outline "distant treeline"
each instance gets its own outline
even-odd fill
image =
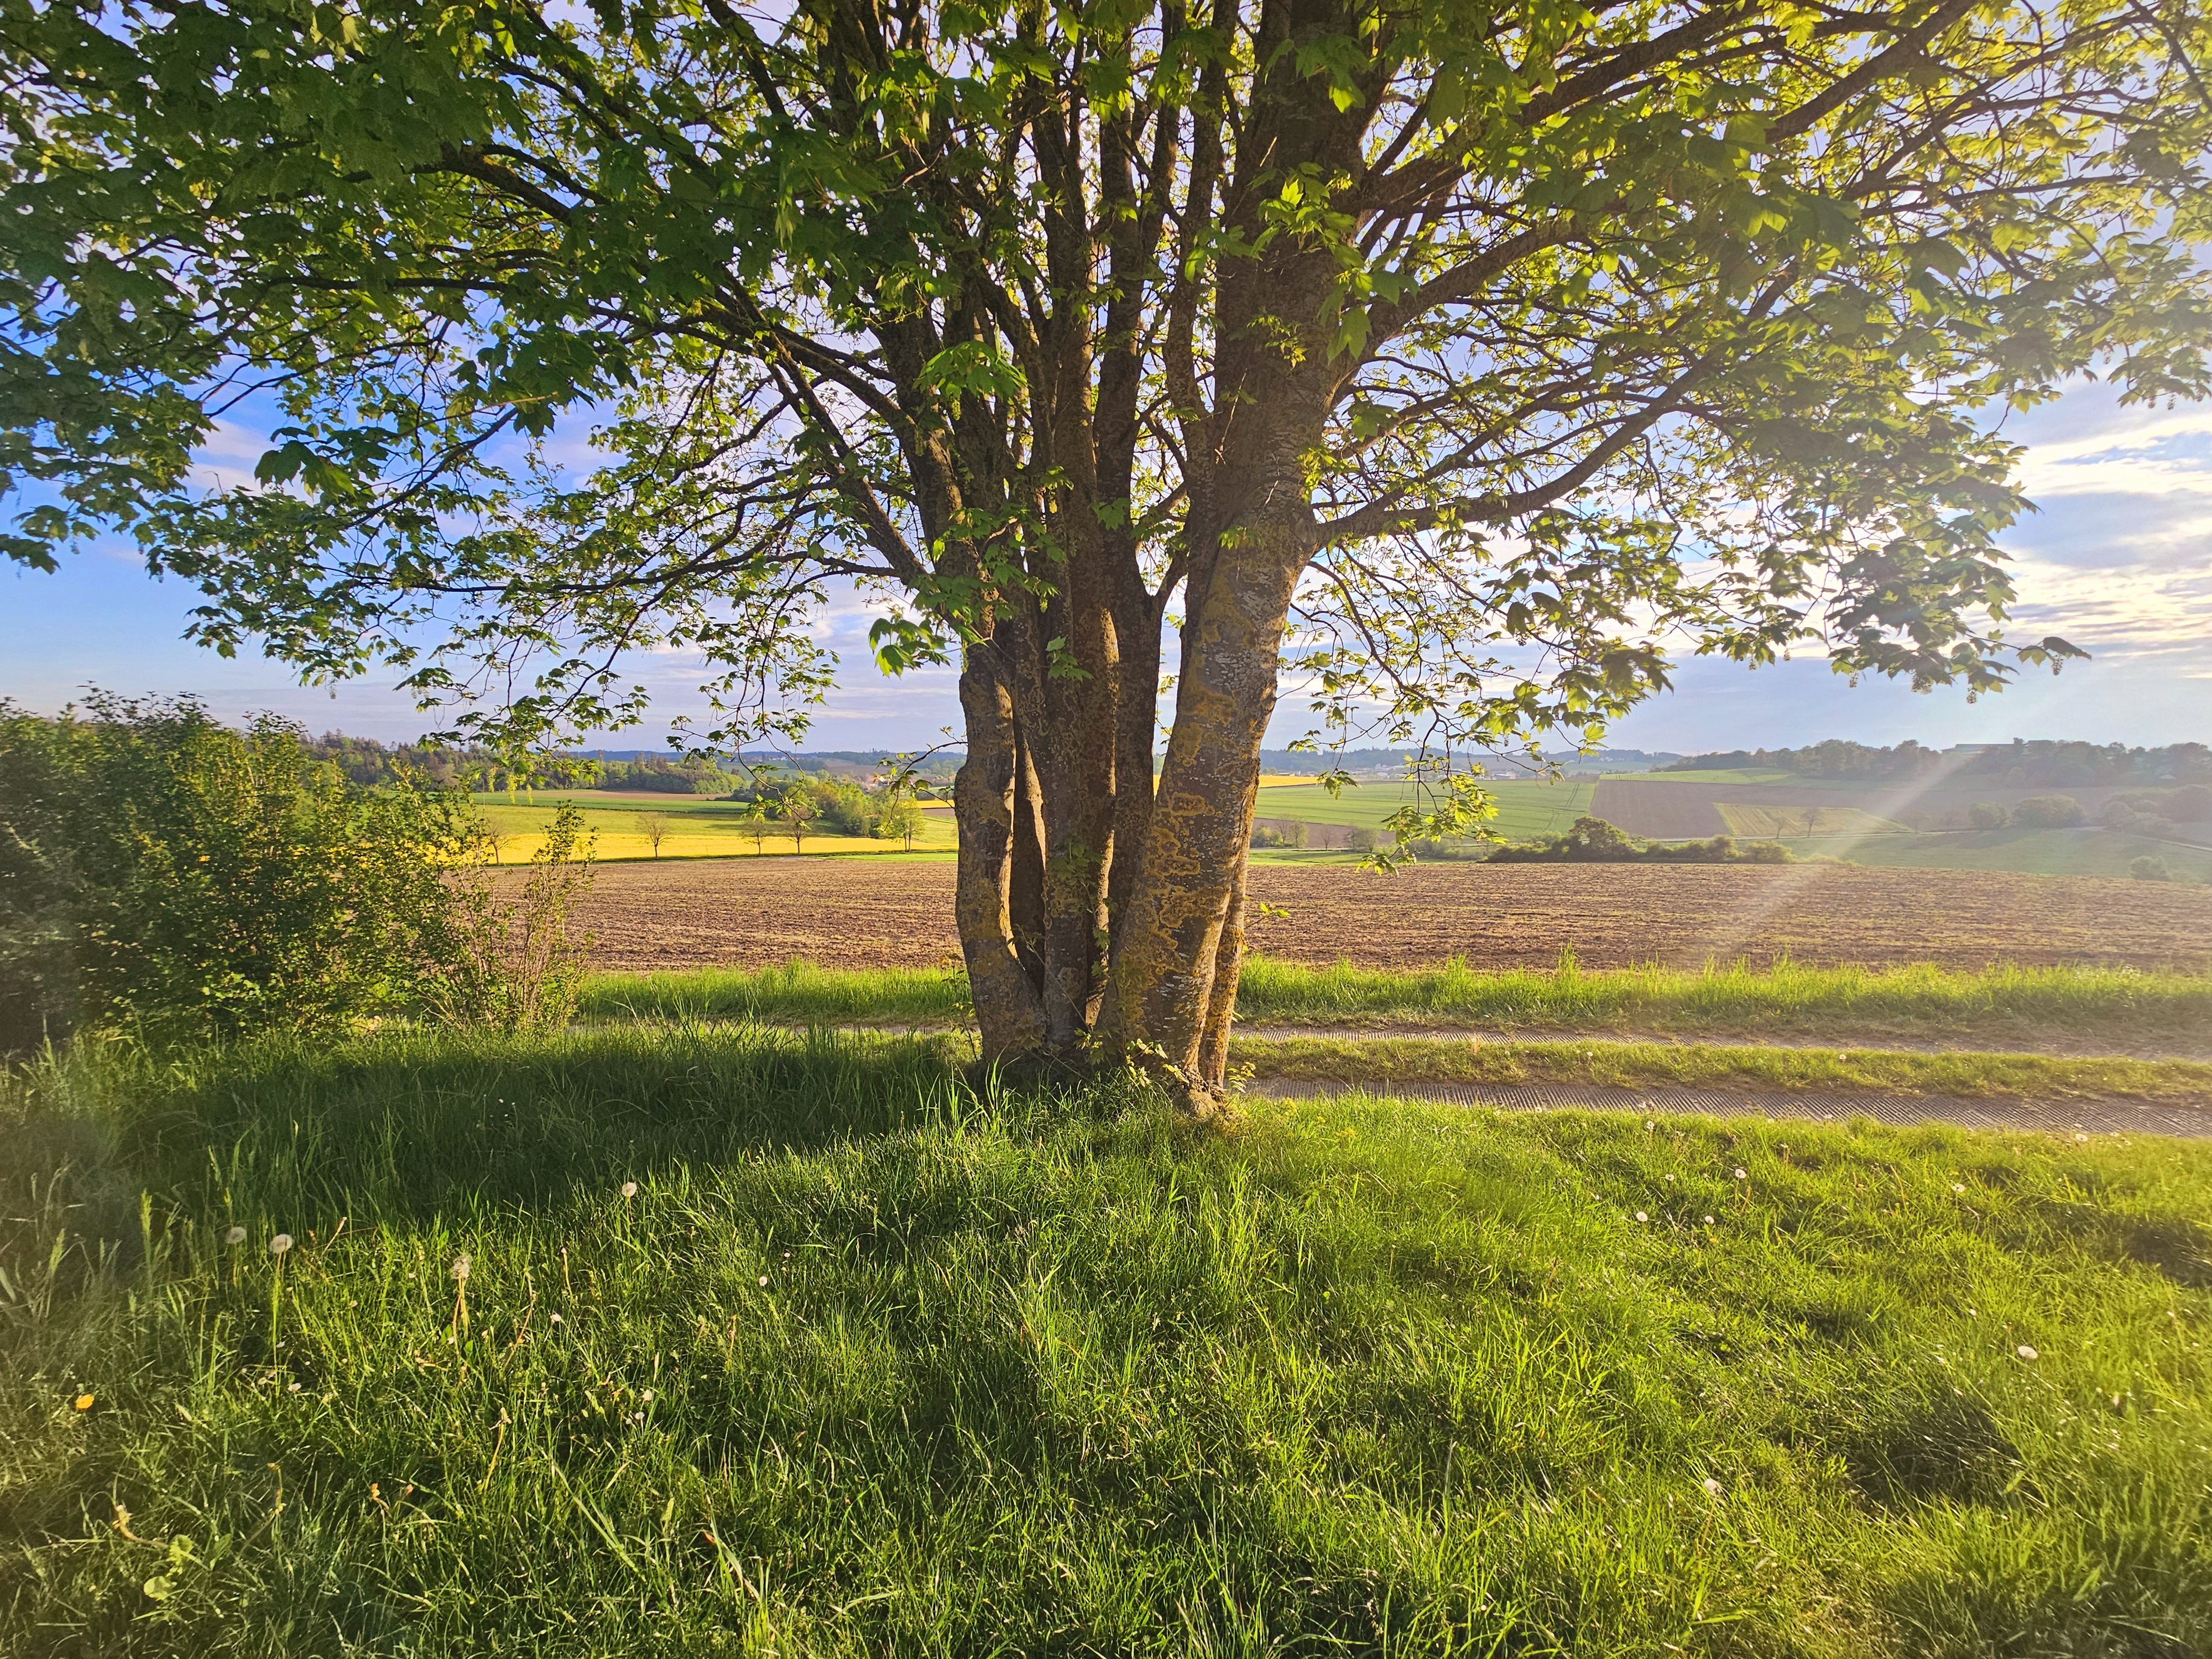
[[[2007,787],[2185,784],[2212,781],[2212,749],[2195,743],[2147,748],[2069,741],[2014,740],[2011,744],[1945,751],[1924,747],[1913,739],[1887,748],[1834,738],[1801,749],[1740,750],[1692,756],[1657,770],[1773,769],[1814,778],[1899,781],[1943,772],[1964,783],[1982,782]]]
[[[395,783],[406,777],[483,792],[528,788],[580,787],[713,797],[751,797],[755,769],[766,777],[866,780],[884,770],[884,751],[823,751],[799,755],[751,754],[738,762],[699,761],[652,750],[573,751],[513,762],[487,750],[382,742],[334,732],[302,741],[302,748],[313,758],[331,763],[351,781],[366,786]],[[965,756],[939,752],[915,763],[915,778],[928,786],[946,786]]]
[[[1359,775],[1401,775],[1416,756],[1412,749],[1368,748],[1348,750],[1322,751],[1263,749],[1260,760],[1262,774],[1318,775],[1336,769]],[[1573,751],[1554,751],[1547,757],[1568,770],[1614,769],[1626,771],[1650,768],[1680,758],[1668,751],[1652,752],[1630,749],[1601,749],[1586,755]],[[1492,776],[1506,781],[1520,775],[1520,768],[1509,759],[1474,755],[1459,757],[1462,763],[1480,762]]]

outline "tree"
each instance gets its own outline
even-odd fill
[[[670,822],[666,815],[657,811],[637,814],[635,819],[639,831],[648,842],[653,857],[658,859],[661,845],[670,831]]]
[[[1395,842],[1464,832],[1480,804],[1462,754],[1599,726],[1666,680],[1670,649],[1761,660],[1810,644],[1840,669],[1987,690],[2073,647],[2008,641],[1996,537],[2021,506],[1984,413],[2101,366],[2136,400],[2203,392],[2206,19],[2185,0],[2087,0],[2063,10],[1988,0],[1602,7],[1292,0],[1048,9],[808,0],[772,26],[718,0],[551,15],[370,0],[331,32],[319,12],[123,12],[76,0],[0,18],[14,144],[0,232],[12,316],[2,465],[45,492],[5,545],[35,564],[70,536],[119,521],[207,596],[193,630],[226,647],[256,632],[316,675],[396,661],[421,696],[462,702],[458,727],[509,746],[641,713],[612,659],[639,645],[700,649],[718,671],[718,747],[799,728],[828,671],[802,622],[824,581],[850,578],[899,597],[875,634],[884,667],[957,660],[969,757],[957,780],[959,927],[987,1053],[1070,1052],[1093,1033],[1200,1103],[1220,1082],[1238,970],[1258,753],[1288,660],[1325,728],[1380,728],[1440,756]],[[244,386],[269,386],[286,416],[252,487],[195,492],[191,452]],[[542,459],[565,410],[607,409],[599,470],[578,478]],[[1174,719],[1155,796],[1152,750],[1164,625],[1180,623]]]
[[[764,839],[769,822],[769,803],[764,797],[757,796],[748,803],[739,819],[743,827],[755,840],[757,854],[764,850]]]
[[[783,791],[778,800],[778,810],[793,841],[795,853],[803,853],[803,840],[818,810],[817,802],[808,787],[803,783],[793,783]]]
[[[880,838],[902,840],[905,850],[911,851],[915,838],[925,828],[921,808],[908,796],[895,795],[890,798],[877,822],[875,834]]]

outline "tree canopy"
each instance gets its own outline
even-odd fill
[[[3,544],[24,561],[116,524],[207,595],[194,629],[225,649],[256,635],[313,675],[396,664],[425,697],[461,702],[463,727],[510,744],[641,714],[616,658],[642,645],[702,651],[724,710],[702,744],[796,730],[830,671],[803,623],[825,581],[856,580],[890,600],[875,642],[887,668],[958,660],[970,756],[961,785],[961,928],[989,1047],[1068,1048],[1093,1029],[1200,1091],[1218,1079],[1242,938],[1242,876],[1259,755],[1287,654],[1323,728],[1483,749],[1595,728],[1665,681],[1670,653],[1823,651],[1839,669],[1984,690],[2073,647],[2005,636],[2010,589],[1995,539],[2022,508],[1995,416],[2094,369],[2136,400],[2204,392],[2205,15],[2184,0],[1907,0],[1887,5],[1333,0],[1091,4],[600,3],[589,8],[372,4],[49,5],[0,17],[8,82],[0,461],[29,506]],[[276,411],[254,483],[206,489],[191,458],[232,411]],[[1155,711],[1165,626],[1180,623],[1174,724],[1154,796]],[[1427,828],[1480,810],[1448,790]]]

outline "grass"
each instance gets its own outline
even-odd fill
[[[1237,1038],[1232,1043],[1231,1062],[1266,1079],[1352,1082],[1382,1091],[1395,1085],[1559,1083],[1622,1087],[1833,1091],[2046,1101],[2123,1098],[2212,1105],[2212,1063],[2111,1059],[2063,1059],[2035,1054],[1942,1054],[1613,1042],[1470,1042],[1419,1038]]]
[[[94,1053],[11,1079],[0,1096],[7,1272],[0,1352],[0,1620],[11,1655],[1252,1653],[2180,1654],[2212,1644],[2212,1147],[1874,1129],[1499,1115],[1360,1099],[1259,1103],[1228,1133],[1187,1132],[1127,1085],[1054,1098],[968,1092],[932,1043],[694,1028],[530,1039],[384,1038],[331,1054],[147,1061]]]
[[[1258,796],[1257,817],[1267,819],[1374,827],[1407,804],[1421,799],[1411,785],[1398,780],[1372,780],[1346,787],[1336,797],[1317,784],[1267,787]],[[1590,778],[1565,779],[1554,783],[1500,779],[1488,785],[1499,811],[1488,827],[1507,839],[1519,841],[1565,831],[1575,817],[1588,812],[1595,784]]]
[[[2075,1043],[2109,1051],[2136,1046],[2202,1053],[2212,1049],[2212,975],[2089,968],[1813,968],[1786,963],[1759,970],[1739,964],[1585,971],[1567,957],[1555,971],[1479,972],[1461,963],[1413,970],[1322,968],[1254,956],[1243,968],[1237,1013],[1247,1024],[1383,1028],[1403,1025],[1510,1031],[1823,1039],[1856,1042],[1917,1041],[2030,1050]],[[782,1023],[957,1024],[970,1018],[966,979],[959,969],[838,970],[797,961],[778,969],[596,976],[586,989],[583,1012],[586,1018],[754,1019]]]
[[[2212,850],[2103,829],[2051,830],[2007,829],[1990,831],[1852,836],[1790,839],[1784,842],[1801,857],[1829,857],[1887,867],[1947,868],[2053,875],[2128,878],[2132,860],[2148,855],[2163,860],[2174,877],[2199,884],[2212,883]]]
[[[1903,825],[1855,806],[1781,806],[1720,802],[1714,804],[1729,832],[1735,836],[1759,840],[1812,836],[1855,837],[1907,832]]]

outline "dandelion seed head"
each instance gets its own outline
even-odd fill
[[[458,1283],[465,1283],[471,1276],[472,1263],[471,1256],[465,1253],[455,1257],[450,1269],[451,1277]]]
[[[758,1283],[761,1286],[765,1286],[769,1285],[769,1277],[764,1274],[759,1277]]]
[[[2087,1143],[2089,1139],[2089,1136],[2085,1133],[2076,1131],[2072,1137],[2076,1143]]]
[[[1647,1212],[1640,1210],[1635,1212],[1635,1219],[1639,1223],[1646,1223],[1649,1219]]]
[[[627,1200],[635,1198],[638,1191],[638,1183],[634,1181],[624,1182],[620,1189],[622,1196]]]
[[[653,1390],[648,1389],[642,1392],[641,1397],[643,1401],[650,1403],[653,1399],[654,1395]]]
[[[564,1322],[562,1315],[559,1311],[555,1311],[550,1316],[550,1322],[556,1325]]]
[[[1962,1195],[1967,1189],[1963,1183],[1954,1182],[1952,1188],[1953,1193]]]
[[[1722,1483],[1716,1478],[1708,1475],[1702,1482],[1703,1488],[1711,1496],[1717,1498],[1724,1496],[1724,1488]]]
[[[244,1243],[247,1236],[246,1229],[240,1225],[232,1225],[224,1235],[225,1244],[234,1247]]]
[[[297,1380],[288,1383],[288,1393],[297,1394],[301,1392],[302,1386]]]
[[[1715,1218],[1709,1214],[1704,1217],[1705,1223],[1709,1225],[1715,1224]]]
[[[2027,1361],[2034,1361],[2039,1358],[2039,1351],[2031,1346],[2024,1344],[2018,1346],[2015,1351],[2019,1358]]]
[[[294,1241],[290,1235],[280,1232],[273,1237],[270,1242],[269,1248],[270,1254],[280,1257],[292,1248]]]
[[[1747,1172],[1743,1167],[1736,1167],[1733,1172],[1734,1179],[1740,1181],[1747,1180]]]

